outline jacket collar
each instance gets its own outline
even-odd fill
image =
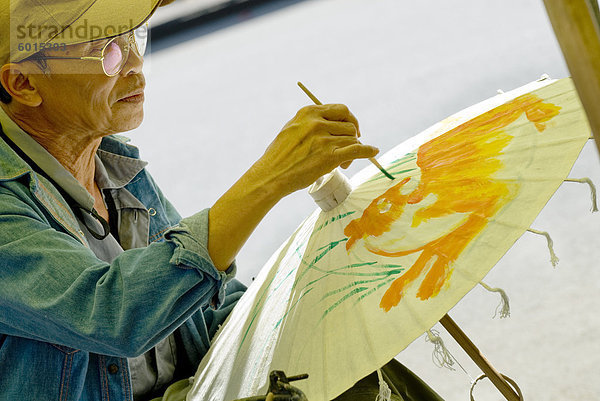
[[[30,166],[14,152],[12,148],[3,140],[0,140],[0,181],[12,180],[16,178],[24,175],[30,172],[31,170]],[[8,131],[13,131],[15,125],[0,107],[0,128],[5,133]]]

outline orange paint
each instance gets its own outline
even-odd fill
[[[396,257],[421,252],[415,263],[400,277],[393,282],[382,297],[380,307],[386,311],[399,304],[407,287],[425,274],[417,293],[419,299],[426,300],[437,295],[450,278],[453,263],[467,246],[485,227],[490,219],[518,193],[519,183],[493,179],[493,175],[504,166],[500,159],[503,149],[514,139],[503,130],[524,113],[540,133],[546,128],[546,122],[558,115],[560,107],[543,101],[534,95],[526,94],[479,116],[424,144],[418,149],[417,164],[421,171],[420,183],[414,191],[404,196],[400,191],[411,178],[405,178],[370,203],[360,218],[352,220],[345,228],[344,233],[348,238],[346,245],[348,251],[360,240],[383,235],[390,231],[392,224],[402,216],[406,205],[417,205],[431,194],[436,196],[435,202],[418,210],[412,219],[412,228],[432,219],[461,213],[467,215],[466,221],[450,232],[443,233],[436,239],[418,248],[407,250],[380,249],[365,245],[370,252],[384,256]]]

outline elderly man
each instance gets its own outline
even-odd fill
[[[170,384],[193,375],[216,330],[246,288],[234,279],[234,258],[260,220],[283,197],[306,186],[339,165],[346,166],[354,159],[376,156],[378,149],[358,142],[358,122],[343,104],[305,107],[285,125],[261,158],[210,208],[182,220],[145,169],[137,149],[115,134],[136,128],[143,121],[144,77],[142,70],[146,22],[159,5],[159,0],[9,0],[1,0],[0,66],[0,400],[144,400],[163,395]],[[172,386],[164,396],[165,400],[183,399],[185,384]]]

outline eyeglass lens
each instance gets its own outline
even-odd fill
[[[104,51],[103,66],[105,73],[110,76],[115,75],[119,72],[126,57],[124,57],[123,52],[116,40],[112,40],[107,46]]]
[[[134,47],[135,51],[141,56],[143,56],[145,52],[147,40],[147,29],[145,25],[135,30],[132,38],[130,34],[119,36],[110,41],[104,49],[103,68],[107,75],[112,76],[119,73],[127,61],[130,46]]]
[[[148,32],[148,28],[147,24],[144,24],[134,31],[134,35],[135,41],[139,55],[142,56],[145,54],[146,46],[147,46]]]

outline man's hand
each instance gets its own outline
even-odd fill
[[[354,159],[374,157],[379,151],[374,147],[361,144],[358,140],[359,135],[358,122],[346,106],[337,104],[304,107],[284,127],[259,160],[214,204],[209,213],[209,229],[208,250],[215,266],[220,270],[225,270],[231,263],[252,232],[272,207],[286,195],[310,185],[318,179],[340,165],[346,166]]]
[[[260,170],[268,182],[282,197],[290,193],[308,186],[315,182],[318,178],[339,166],[346,168],[353,159],[374,157],[378,152],[378,148],[361,144],[358,139],[360,134],[357,120],[344,104],[326,104],[328,105],[309,106],[302,108],[293,119],[289,121],[268,148],[262,158],[252,168]]]

